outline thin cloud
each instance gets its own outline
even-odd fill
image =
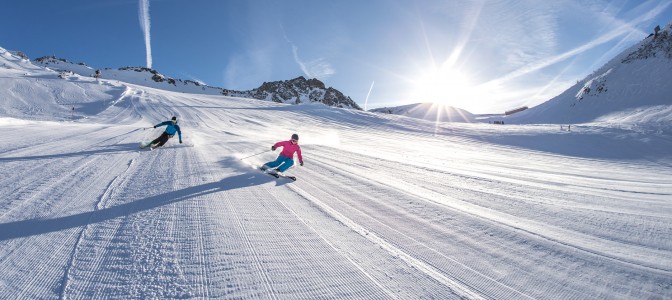
[[[504,58],[509,65],[516,66],[524,65],[543,57],[550,55],[557,46],[557,24],[555,16],[557,13],[557,8],[551,4],[531,5],[515,5],[509,2],[504,6],[495,6],[489,7],[487,13],[480,19],[487,24],[486,28],[494,28],[504,34],[494,35],[486,35],[491,39],[493,39],[492,44],[501,49],[507,49],[506,54]],[[535,34],[530,34],[532,30]]]
[[[249,50],[242,53],[234,54],[230,56],[226,67],[223,73],[223,84],[227,89],[241,90],[245,90],[258,87],[259,83],[259,78],[271,78],[271,72],[268,66],[272,64],[272,55],[266,49],[258,49],[256,50]]]
[[[653,9],[637,17],[629,22],[624,22],[615,29],[608,32],[585,44],[560,54],[536,61],[520,68],[502,77],[485,84],[487,85],[492,84],[496,85],[539,70],[578,55],[594,48],[623,36],[629,36],[634,32],[639,32],[635,25],[648,21],[659,14],[671,4],[661,4]]]
[[[139,0],[139,8],[138,12],[139,16],[140,26],[143,33],[145,42],[146,50],[146,59],[148,68],[152,68],[152,57],[150,31],[149,5],[149,0]]]
[[[319,58],[315,60],[306,62],[301,59],[298,54],[298,48],[284,33],[283,36],[286,41],[292,48],[294,60],[299,66],[304,74],[309,78],[317,78],[322,80],[327,78],[334,74],[335,72],[330,63],[329,63],[323,58]]]
[[[286,39],[289,44],[291,45],[294,58],[294,61],[298,64],[302,71],[305,75],[311,78],[314,77],[310,72],[310,71],[306,65],[306,64],[302,62],[298,55],[298,47],[293,44],[287,39]]]
[[[327,78],[334,74],[335,72],[330,63],[328,63],[324,58],[320,58],[306,63],[308,69],[313,78],[317,78],[322,80]]]
[[[531,3],[527,1],[501,0],[503,1],[447,1],[428,8],[423,6],[423,15],[429,14],[428,9],[433,13],[437,11],[449,21],[455,45],[443,63],[443,67],[450,67],[463,61],[466,57],[474,53],[474,48],[478,49],[477,53],[481,54],[486,53],[495,61],[506,61],[508,66],[522,66],[552,53],[558,44],[557,37],[557,12],[560,5],[551,3]],[[429,41],[425,41],[426,47],[431,48]],[[425,31],[424,26],[421,22],[423,32]]]

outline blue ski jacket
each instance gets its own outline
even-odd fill
[[[171,136],[174,136],[177,131],[177,133],[180,141],[182,140],[181,137],[181,131],[179,125],[176,124],[171,121],[165,121],[154,126],[156,129],[156,127],[167,126],[165,130],[166,133]]]

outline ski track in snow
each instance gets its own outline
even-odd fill
[[[656,162],[573,157],[490,142],[491,125],[431,125],[318,106],[289,106],[227,97],[181,94],[126,84],[114,103],[95,115],[73,122],[30,121],[23,124],[5,124],[5,141],[0,150],[0,299],[164,299],[168,298],[269,299],[664,299],[672,297],[672,188],[670,168]],[[292,132],[299,132],[306,165],[287,172],[298,177],[296,182],[273,178],[254,168],[277,157],[269,148],[274,142],[287,139]],[[139,141],[156,138],[162,131],[151,126],[178,114],[185,144],[179,145],[176,137],[156,151],[138,150]],[[544,128],[519,126],[516,130],[543,135]],[[610,137],[599,140],[610,146]]]

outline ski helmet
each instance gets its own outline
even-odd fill
[[[296,140],[297,140],[298,142],[299,138],[298,134],[292,134],[291,139]]]
[[[174,116],[173,115],[172,120],[177,120],[177,118],[178,117]]]

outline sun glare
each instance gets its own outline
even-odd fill
[[[467,103],[469,99],[473,97],[475,90],[467,75],[457,70],[447,69],[436,69],[419,76],[415,83],[415,90],[413,95],[419,102],[430,102],[440,104],[444,104],[458,107],[462,104]]]

